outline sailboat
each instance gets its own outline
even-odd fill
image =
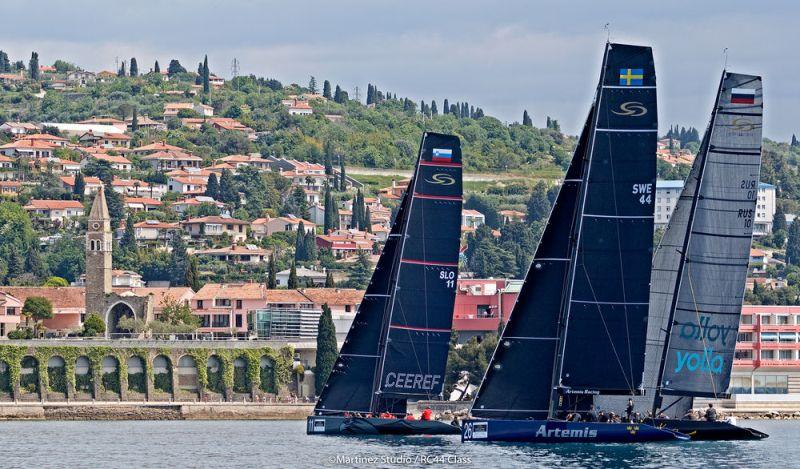
[[[458,434],[461,430],[456,426],[433,420],[412,420],[407,418],[407,400],[437,399],[442,395],[451,330],[458,270],[462,198],[462,157],[459,138],[455,136],[426,132],[423,136],[415,169],[372,278],[330,375],[307,425],[307,434]]]
[[[607,43],[595,98],[576,149],[516,303],[502,333],[471,410],[472,418],[465,420],[461,430],[463,441],[564,442],[632,442],[689,439],[685,435],[644,424],[575,421],[574,415],[589,410],[594,396],[602,394],[617,395],[639,394],[641,387],[647,323],[650,270],[652,258],[657,134],[656,81],[652,51],[649,47]]]
[[[682,420],[684,413],[691,410],[694,397],[726,398],[729,383],[744,293],[758,192],[761,156],[763,102],[761,77],[723,71],[710,120],[697,156],[654,258],[650,304],[650,342],[645,370],[646,387],[652,390],[652,415],[677,415],[677,419],[657,419],[654,423],[691,435],[693,440],[742,439],[761,439],[768,435],[754,429],[742,428],[727,422]]]

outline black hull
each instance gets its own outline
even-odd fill
[[[657,427],[662,427],[685,434],[690,436],[692,441],[746,440],[758,440],[768,438],[767,434],[751,428],[741,427],[721,421],[687,420],[671,419],[649,419],[645,422]]]
[[[307,434],[328,435],[457,435],[462,432],[459,427],[438,421],[368,418],[357,418],[337,416],[309,416],[307,420]]]

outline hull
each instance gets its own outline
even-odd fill
[[[708,441],[721,440],[758,440],[768,438],[768,434],[759,431],[752,428],[740,427],[727,422],[719,421],[715,421],[666,419],[648,419],[647,423],[660,428],[664,428],[685,434],[690,436],[692,440]]]
[[[658,428],[644,424],[572,422],[543,420],[483,420],[471,419],[464,422],[462,429],[462,441],[490,441],[532,443],[634,443],[664,441],[689,440],[689,436],[667,429]]]
[[[368,418],[363,418],[336,416],[309,416],[307,420],[307,434],[346,435],[433,435],[460,434],[461,430],[459,427],[438,421]]]

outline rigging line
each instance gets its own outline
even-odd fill
[[[604,327],[607,336],[618,365],[623,372],[623,376],[629,389],[633,389],[632,385],[628,378],[624,373],[624,366],[622,363],[615,346],[601,308],[598,303],[597,307],[599,315]],[[586,266],[582,263],[581,265],[585,273],[588,285],[593,297],[597,300],[596,294],[591,282]]]
[[[697,303],[694,290],[693,283],[691,264],[686,265],[687,276],[689,283],[692,300],[695,306],[695,313],[699,325],[701,322],[700,316],[700,312],[697,307]],[[715,396],[717,395],[716,383],[714,381],[713,372],[709,371],[709,376],[711,383],[712,390]],[[707,349],[706,344],[705,335],[700,333],[704,352]],[[704,358],[707,363],[709,370],[712,370],[709,357],[704,353]]]

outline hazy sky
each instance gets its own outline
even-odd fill
[[[212,72],[229,78],[234,56],[240,61],[241,73],[274,77],[285,83],[307,83],[310,75],[339,84],[353,96],[353,88],[358,85],[363,96],[368,82],[414,100],[467,101],[506,121],[521,120],[523,108],[528,110],[539,127],[548,115],[558,118],[566,132],[576,133],[587,112],[597,79],[606,34],[602,26],[609,21],[612,41],[648,44],[654,47],[659,90],[660,123],[663,130],[673,123],[704,129],[723,63],[722,49],[729,48],[729,70],[764,75],[766,137],[784,140],[800,130],[798,81],[800,76],[800,2],[790,0],[750,1],[673,0],[669,1],[531,1],[501,0],[481,2],[472,0],[332,1],[173,0],[157,2],[146,1],[40,0],[4,3],[0,48],[27,62],[33,49],[39,52],[40,62],[50,64],[57,58],[68,59],[89,70],[113,69],[116,56],[121,60],[136,56],[140,70],[148,70],[157,58],[164,69],[171,58],[177,58],[191,71],[207,52]]]

